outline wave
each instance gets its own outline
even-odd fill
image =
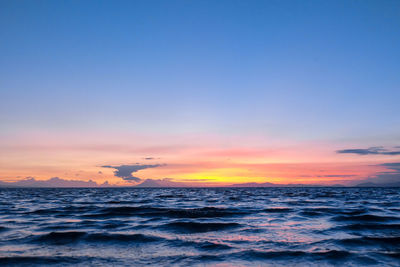
[[[239,265],[252,266],[257,265],[286,266],[365,266],[372,263],[378,266],[397,266],[400,262],[400,190],[384,188],[377,189],[291,188],[188,189],[128,189],[93,189],[0,189],[0,197],[8,203],[1,209],[0,244],[0,266],[45,266],[49,265],[66,266],[164,266]]]
[[[33,238],[33,242],[37,242],[50,243],[57,245],[60,245],[72,243],[77,241],[81,239],[88,234],[85,232],[73,231],[69,231],[67,232],[53,232],[36,237]]]
[[[349,246],[382,246],[386,248],[387,249],[397,249],[399,248],[400,240],[400,236],[395,236],[397,237],[366,237],[352,238],[337,240],[336,243],[340,245]]]
[[[68,206],[51,208],[43,209],[38,209],[33,211],[25,212],[25,214],[39,215],[44,216],[42,215],[46,215],[53,216],[51,215],[57,216],[62,215],[60,216],[76,215],[88,212],[90,212],[99,207],[96,206],[87,205],[85,206]]]
[[[246,250],[248,251],[244,251],[233,254],[232,256],[243,259],[248,260],[278,259],[282,260],[289,259],[298,258],[307,255],[307,253],[302,251],[264,251],[250,250]]]
[[[232,249],[232,247],[226,244],[217,243],[209,241],[197,242],[199,241],[189,241],[180,239],[177,239],[173,240],[169,240],[169,243],[174,246],[179,247],[193,247],[200,250],[209,251],[223,251]]]
[[[89,234],[85,239],[86,241],[93,242],[131,242],[140,243],[155,242],[163,240],[163,238],[141,234],[116,234],[100,233],[96,233],[94,234]]]
[[[332,218],[332,220],[342,222],[348,221],[363,222],[383,222],[394,221],[398,221],[399,219],[398,217],[388,216],[379,216],[375,215],[365,214],[365,215],[345,216],[339,216]]]
[[[400,260],[400,252],[378,252],[380,253],[376,253],[382,256],[388,257],[391,258],[398,260]]]
[[[386,224],[366,223],[355,223],[357,224],[352,224],[335,227],[331,228],[330,230],[336,230],[364,231],[389,231],[387,232],[395,231],[396,233],[400,233],[400,224]]]
[[[9,265],[16,265],[27,266],[38,265],[45,266],[51,264],[79,264],[83,262],[89,262],[94,259],[91,257],[77,257],[55,256],[10,256],[8,257],[0,257],[0,265],[4,266]]]
[[[138,243],[155,242],[163,239],[159,237],[140,234],[125,234],[95,233],[91,233],[76,231],[68,231],[66,232],[53,232],[32,238],[32,242],[48,243],[55,245],[64,245],[77,242],[117,242],[131,242]]]
[[[352,209],[336,208],[320,207],[318,208],[304,208],[300,211],[305,214],[309,213],[310,214],[332,215],[357,215],[364,214],[368,212],[368,210],[364,209]]]
[[[164,229],[170,231],[180,233],[198,233],[214,231],[219,231],[226,230],[239,227],[242,226],[238,223],[210,223],[190,222],[171,222],[173,223],[168,223],[161,226],[159,228]]]
[[[294,251],[290,250],[278,251],[267,251],[247,250],[230,255],[230,257],[234,257],[249,261],[259,260],[266,261],[264,260],[279,261],[294,261],[298,264],[303,261],[317,263],[321,261],[324,261],[335,264],[341,264],[347,261],[353,261],[358,264],[363,265],[375,264],[378,262],[371,258],[363,256],[359,256],[355,254],[348,251],[338,250],[332,250],[320,252],[316,252]]]
[[[293,209],[289,208],[265,208],[267,209],[263,209],[262,211],[268,213],[288,213],[293,211]]]
[[[182,218],[209,218],[228,217],[239,216],[249,214],[249,212],[241,210],[224,208],[206,207],[201,208],[183,209],[159,208],[158,207],[140,206],[135,207],[129,206],[123,206],[119,207],[112,207],[101,209],[100,211],[90,214],[83,215],[83,217],[95,218],[98,217],[104,218],[115,217],[133,216],[152,217],[159,217]]]

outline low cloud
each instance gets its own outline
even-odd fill
[[[397,163],[386,163],[378,165],[379,166],[383,166],[389,169],[394,170],[400,172],[400,162],[395,162]]]
[[[106,168],[110,168],[115,169],[114,174],[117,177],[119,177],[126,181],[130,181],[139,182],[143,179],[133,176],[132,177],[132,173],[135,173],[141,170],[150,168],[154,168],[162,166],[161,164],[157,164],[149,165],[147,164],[143,165],[138,164],[134,165],[123,165],[117,166],[105,165],[100,167]]]
[[[335,177],[339,178],[343,178],[354,177],[358,175],[349,175],[335,174],[331,174],[329,175],[299,175],[299,177],[306,178],[312,178],[316,177],[321,178],[335,178]]]
[[[34,178],[29,176],[22,180],[14,182],[0,182],[0,186],[23,187],[97,187],[98,185],[97,183],[91,180],[87,181],[73,180],[68,180],[57,177],[54,177],[47,180],[37,180]]]
[[[318,175],[315,177],[321,177],[332,178],[336,177],[341,178],[354,177],[357,175],[345,175],[334,174],[330,175]]]
[[[400,151],[398,150],[389,150],[382,147],[368,147],[370,148],[362,149],[358,149],[360,148],[354,149],[348,149],[338,150],[335,152],[342,154],[348,154],[367,155],[389,155],[393,156],[396,155],[400,155]],[[394,148],[398,148],[400,147],[396,147]]]
[[[396,185],[396,186],[400,185],[400,162],[396,162],[394,163],[385,163],[376,165],[374,166],[384,167],[388,170],[386,171],[378,172],[368,177],[364,180],[361,182],[370,182],[383,185]]]
[[[199,178],[197,179],[182,179],[179,181],[188,182],[196,182],[211,181],[215,180],[217,179],[207,178]]]

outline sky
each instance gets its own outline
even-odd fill
[[[400,62],[400,1],[394,1],[158,1],[18,1],[2,0],[0,7],[0,181],[17,181],[27,179],[45,180],[54,177],[70,180],[105,182],[116,185],[133,185],[147,179],[162,179],[202,186],[255,182],[322,184],[350,184],[362,181],[385,182],[400,182]]]

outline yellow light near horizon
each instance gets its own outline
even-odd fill
[[[232,168],[223,168],[219,169],[214,169],[209,171],[199,172],[181,175],[185,179],[190,179],[194,180],[198,179],[199,181],[203,181],[208,178],[210,183],[221,183],[225,184],[238,183],[246,183],[251,182],[262,183],[269,182],[274,183],[278,183],[282,181],[282,178],[272,177],[274,178],[256,176],[250,171],[246,169]]]

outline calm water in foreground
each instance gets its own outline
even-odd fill
[[[400,188],[270,188],[200,189],[138,189],[0,189],[0,266],[13,265],[28,266],[32,265],[87,266],[138,266],[143,265],[166,266],[282,266],[364,266],[368,265],[385,266],[400,266]]]

